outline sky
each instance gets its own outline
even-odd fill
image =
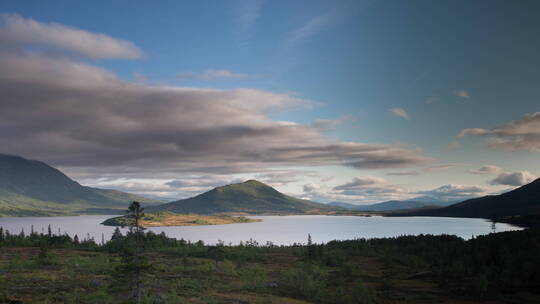
[[[0,11],[0,152],[40,160],[56,167],[84,185],[116,189],[168,200],[190,197],[217,186],[252,179],[260,180],[288,194],[321,202],[339,201],[360,204],[417,198],[452,201],[501,192],[526,184],[540,175],[540,22],[538,1],[290,1],[226,1],[1,1]]]

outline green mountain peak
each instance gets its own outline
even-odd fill
[[[30,160],[17,156],[0,154],[0,216],[31,216],[77,214],[82,213],[101,213],[106,212],[110,213],[112,209],[124,210],[130,201],[136,200],[146,203],[157,203],[158,201],[147,199],[143,197],[119,191],[95,188],[83,186],[71,179],[59,170],[40,161]]]
[[[271,214],[292,213],[300,214],[318,210],[332,210],[336,208],[330,206],[296,198],[283,194],[270,186],[255,180],[249,180],[244,182],[217,187],[209,191],[188,199],[180,200],[157,206],[147,208],[147,212],[168,211],[180,213],[198,213],[202,214],[225,213]]]

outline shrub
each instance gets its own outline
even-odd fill
[[[368,304],[375,303],[375,295],[373,290],[361,283],[356,285],[352,292],[353,303],[362,304]]]
[[[261,291],[267,288],[266,287],[267,275],[265,271],[261,266],[257,265],[253,265],[248,267],[242,268],[239,272],[240,277],[243,284],[244,289],[252,291]]]
[[[282,273],[280,280],[280,288],[287,294],[296,297],[311,299],[315,299],[323,296],[324,290],[327,284],[327,274],[317,266],[307,263],[289,269]]]
[[[223,273],[230,275],[237,275],[236,268],[235,264],[229,260],[224,260],[221,264],[220,266]]]

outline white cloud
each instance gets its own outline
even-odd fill
[[[238,26],[238,34],[240,39],[244,42],[251,38],[254,26],[262,14],[262,10],[264,1],[260,0],[242,0],[240,4],[235,10],[236,21]]]
[[[153,197],[163,198],[167,200],[174,200],[186,198],[194,196],[210,190],[216,187],[234,183],[242,182],[244,180],[228,175],[182,175],[173,180],[161,179],[148,179],[124,178],[88,179],[84,180],[85,184],[96,187],[112,189]]]
[[[486,129],[478,128],[468,128],[466,129],[462,129],[458,135],[456,136],[459,138],[466,137],[464,136],[471,135],[485,135],[490,134],[490,131]]]
[[[439,102],[439,98],[434,96],[430,97],[425,100],[425,104],[429,105],[437,102],[438,100]]]
[[[480,175],[487,174],[495,174],[501,171],[501,168],[498,167],[493,165],[486,165],[484,166],[483,166],[478,169],[472,170],[468,170],[464,172],[474,174]]]
[[[313,183],[304,185],[303,197],[311,200],[327,202],[332,201],[340,201],[365,204],[370,203],[375,203],[390,200],[398,200],[410,198],[411,196],[408,190],[403,187],[398,185],[388,184],[384,179],[374,176],[366,176],[362,177],[355,177],[350,182],[332,187],[325,184],[319,184]]]
[[[219,90],[213,89],[163,86],[129,82],[121,79],[108,70],[72,58],[55,55],[28,53],[23,48],[15,50],[0,50],[0,84],[3,96],[0,106],[0,137],[4,152],[42,160],[85,177],[102,174],[135,177],[142,175],[157,177],[180,172],[201,173],[240,173],[251,172],[264,173],[276,167],[342,165],[357,168],[391,168],[412,166],[431,161],[420,150],[398,145],[344,142],[324,134],[325,128],[335,123],[328,121],[320,121],[313,124],[285,123],[273,120],[269,115],[274,111],[309,105],[313,103],[292,94],[253,89]]]
[[[454,94],[458,97],[464,99],[469,99],[471,98],[469,92],[463,89],[458,90],[454,91]]]
[[[405,110],[401,108],[396,107],[394,108],[389,109],[389,111],[392,115],[403,118],[404,119],[409,120],[411,119],[409,115],[406,110]]]
[[[381,178],[374,176],[367,176],[363,177],[355,177],[351,182],[341,185],[334,187],[334,190],[354,190],[364,188],[367,186],[369,186],[386,183],[385,182],[385,180]]]
[[[461,144],[457,141],[453,140],[455,141],[453,141],[449,144],[448,144],[447,148],[450,149],[456,149],[461,147]]]
[[[420,194],[432,199],[435,201],[458,201],[480,196],[487,195],[487,189],[481,186],[473,185],[448,184],[437,188],[432,190],[424,191],[420,191],[416,194]]]
[[[460,164],[455,163],[452,163],[448,164],[441,164],[428,167],[423,170],[427,171],[432,171],[445,170],[459,166]]]
[[[210,81],[211,80],[236,80],[255,77],[256,76],[246,74],[236,73],[223,69],[213,70],[215,69],[208,69],[204,71],[199,73],[187,72],[178,73],[176,78],[183,80],[189,79]]]
[[[310,20],[300,27],[288,33],[288,34],[285,40],[284,46],[289,47],[302,41],[312,36],[320,31],[333,22],[337,16],[337,11],[331,11],[331,12],[315,17]]]
[[[12,14],[1,14],[0,18],[3,25],[0,29],[0,43],[7,45],[34,45],[47,46],[73,52],[87,57],[96,59],[115,58],[134,59],[141,58],[143,54],[133,43],[128,41],[114,38],[103,34],[95,33],[56,23],[50,23],[46,24],[27,18]]]
[[[528,114],[516,121],[512,121],[504,125],[492,129],[474,128],[469,128],[461,130],[457,137],[472,136],[488,136],[486,143],[489,147],[494,149],[511,151],[524,150],[534,152],[540,152],[540,111],[532,114]]]
[[[500,185],[517,186],[521,186],[529,183],[535,180],[537,176],[528,171],[516,171],[518,172],[502,173],[488,183],[492,185]]]
[[[421,173],[417,171],[399,171],[397,172],[390,172],[386,173],[386,175],[393,176],[416,176],[421,175]]]

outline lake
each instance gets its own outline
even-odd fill
[[[435,234],[450,234],[459,236],[465,239],[492,232],[492,223],[484,219],[466,218],[419,217],[383,217],[377,216],[367,217],[345,216],[303,215],[295,216],[251,216],[251,218],[260,218],[263,222],[205,226],[161,227],[153,227],[147,229],[157,233],[165,232],[167,236],[194,242],[201,240],[208,244],[214,244],[221,240],[228,244],[237,244],[241,241],[252,239],[264,244],[269,241],[277,245],[289,245],[295,243],[306,243],[308,234],[311,234],[313,242],[320,243],[336,240],[342,240],[360,238],[369,238],[392,237],[404,235]],[[47,232],[47,228],[50,223],[53,233],[57,234],[59,229],[62,234],[67,233],[73,237],[76,233],[81,240],[89,236],[95,238],[96,242],[100,242],[103,233],[105,240],[109,240],[115,227],[104,226],[99,224],[104,220],[114,216],[100,215],[87,215],[89,216],[0,218],[0,226],[14,234],[20,233],[22,228],[28,234],[33,224],[35,232]],[[515,230],[521,230],[521,228],[498,222],[495,227],[497,232]]]

